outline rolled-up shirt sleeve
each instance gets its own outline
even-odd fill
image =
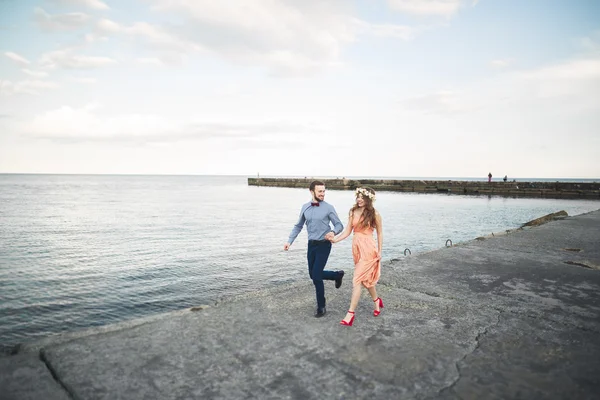
[[[299,218],[297,222],[294,226],[290,234],[288,239],[288,243],[292,244],[297,237],[298,235],[301,231],[306,221],[304,214],[305,210],[305,207],[302,207]]]

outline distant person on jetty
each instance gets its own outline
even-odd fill
[[[374,316],[378,316],[384,306],[382,301],[377,295],[375,287],[380,277],[381,271],[381,254],[383,241],[382,222],[381,216],[373,206],[376,195],[373,189],[367,187],[356,189],[356,203],[350,210],[348,224],[342,233],[331,240],[334,244],[347,238],[353,230],[352,252],[355,265],[352,295],[349,310],[340,324],[352,327],[354,320],[354,314],[360,298],[363,285],[367,289],[374,303]],[[372,236],[375,229],[377,233],[377,244]]]
[[[324,201],[325,193],[325,184],[320,181],[313,181],[310,185],[309,189],[312,197],[311,201],[301,207],[300,215],[289,236],[288,242],[284,246],[284,250],[288,250],[306,223],[308,235],[308,245],[307,254],[309,275],[312,280],[316,290],[317,308],[315,315],[318,319],[326,314],[326,305],[323,280],[334,280],[336,289],[341,287],[344,271],[334,271],[324,270],[332,247],[331,238],[343,231],[343,225],[332,205]]]
[[[505,175],[503,179],[503,180],[506,184],[508,177],[507,179],[507,175]]]
[[[491,171],[488,175],[488,182],[491,182],[492,178],[492,176]]]

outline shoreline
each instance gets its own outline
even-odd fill
[[[373,305],[364,297],[356,310],[357,318],[352,328],[338,325],[346,311],[352,288],[348,281],[339,289],[327,289],[327,316],[314,319],[314,291],[310,282],[279,286],[224,299],[213,306],[186,309],[93,331],[91,335],[53,337],[35,347],[25,347],[15,355],[0,358],[0,386],[10,399],[43,398],[47,399],[90,398],[166,399],[187,398],[235,399],[244,398],[371,398],[375,399],[410,398],[591,398],[600,390],[600,359],[589,356],[600,353],[600,269],[600,250],[595,246],[600,235],[600,209],[587,213],[563,218],[482,241],[475,239],[461,244],[385,263],[385,274],[376,289],[386,305],[379,317],[372,317]]]
[[[184,173],[174,174],[131,173],[75,173],[53,172],[0,172],[0,176],[33,176],[37,175],[44,176],[107,176],[111,177],[118,176],[136,176],[159,177],[214,177],[251,178],[255,176],[254,174],[241,173],[239,174],[188,174]],[[354,175],[348,177],[348,179],[355,180],[369,179],[373,180],[403,180],[448,181],[485,181],[485,178],[480,177],[436,176],[422,176],[418,177],[402,176],[366,176]],[[516,180],[526,182],[558,182],[593,183],[600,182],[600,178],[596,177],[539,177],[535,178],[529,177],[511,177],[510,181]],[[263,174],[263,178],[288,179],[306,178],[306,176],[300,175],[289,175]],[[331,176],[316,177],[319,179],[340,179],[332,174]],[[501,178],[494,178],[492,182],[500,182]]]
[[[221,303],[238,301],[247,297],[255,296],[281,288],[284,285],[276,285],[257,291],[253,291],[232,295],[223,296],[208,304],[203,304],[146,316],[123,320],[112,324],[83,328],[79,330],[57,333],[12,345],[0,345],[0,358],[24,353],[40,351],[43,347],[60,344],[83,338],[120,331],[161,320],[165,318],[179,316],[191,311],[193,312],[216,306]],[[454,243],[450,246],[444,246],[434,249],[408,254],[401,258],[393,258],[382,261],[382,266],[389,265],[411,256],[415,257],[421,255],[443,251],[449,248],[468,245],[473,242],[480,241],[513,234],[526,229],[530,229],[552,221],[559,220],[569,216],[563,211],[548,214],[525,223],[519,227],[491,233],[487,235],[479,236],[466,241]],[[310,284],[303,280],[291,283],[286,283],[287,287],[302,287]],[[599,209],[578,215],[584,215],[600,211]]]
[[[368,186],[377,191],[384,191],[418,193],[429,193],[467,195],[487,195],[513,197],[560,198],[573,199],[600,199],[600,182],[555,182],[537,181],[523,182],[511,181],[503,182],[436,180],[405,180],[383,179],[322,179],[328,189],[335,190],[352,190],[362,186]],[[268,187],[307,188],[312,180],[319,178],[248,178],[248,186]]]

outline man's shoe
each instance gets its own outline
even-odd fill
[[[317,318],[320,318],[324,316],[326,314],[326,310],[325,308],[319,309],[321,308],[318,308],[315,314],[316,319]]]
[[[343,277],[345,273],[343,270],[341,270],[336,272],[340,273],[340,277],[336,279],[335,280],[335,287],[336,289],[341,287],[342,283]]]

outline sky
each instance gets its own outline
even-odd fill
[[[0,173],[141,174],[167,174],[420,177],[495,177],[600,178],[600,1],[592,0],[31,0],[0,0]]]

